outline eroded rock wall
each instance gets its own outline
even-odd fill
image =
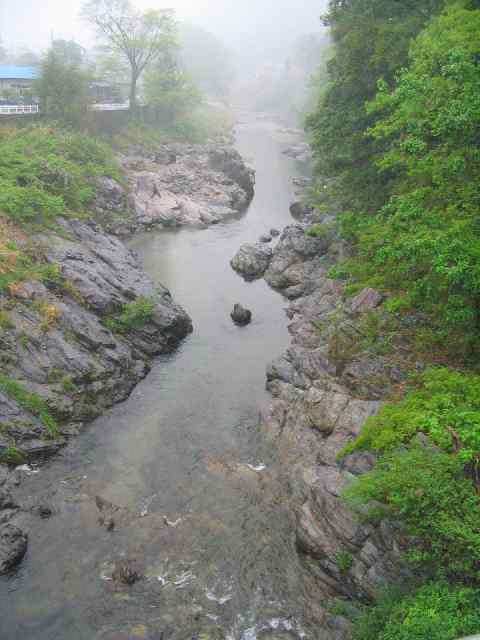
[[[295,539],[310,579],[313,574],[318,591],[314,597],[325,606],[325,614],[319,621],[319,637],[332,639],[349,637],[349,625],[329,612],[335,598],[345,598],[360,602],[370,602],[382,585],[409,575],[401,556],[401,535],[385,522],[376,526],[361,524],[341,498],[342,490],[357,475],[369,470],[375,461],[371,453],[356,453],[339,461],[337,456],[344,446],[358,435],[367,418],[378,412],[387,389],[402,379],[403,371],[362,345],[361,324],[365,315],[374,312],[382,304],[382,296],[369,288],[350,301],[344,301],[342,284],[328,277],[329,269],[349,250],[335,233],[331,218],[311,213],[302,224],[291,225],[284,230],[265,274],[266,281],[292,301],[289,308],[291,344],[285,353],[267,367],[267,387],[274,398],[270,409],[262,418],[261,426],[278,455],[289,488],[296,521]],[[310,237],[304,232],[313,221],[327,231],[319,237]]]

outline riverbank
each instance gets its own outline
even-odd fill
[[[109,407],[126,399],[137,384],[150,370],[152,357],[171,352],[192,330],[191,318],[173,299],[168,289],[148,277],[133,254],[120,240],[104,232],[105,228],[123,237],[142,227],[188,225],[203,226],[244,210],[253,195],[254,176],[234,149],[225,144],[162,146],[154,152],[143,152],[138,148],[120,159],[125,183],[111,177],[98,177],[94,217],[60,218],[50,227],[26,233],[5,218],[6,239],[0,257],[6,283],[0,294],[1,339],[0,344],[0,454],[1,462],[11,467],[42,462],[60,450],[68,440]],[[13,524],[20,508],[10,492],[22,474],[12,477],[4,468],[1,477],[0,573],[10,571],[22,558],[26,550],[27,535]],[[18,268],[29,254],[30,272]],[[138,211],[150,211],[148,225]],[[160,181],[169,184],[170,192],[160,190]],[[219,215],[207,215],[207,204]]]
[[[365,289],[352,298],[344,297],[344,284],[329,277],[330,270],[349,252],[349,246],[337,235],[334,216],[323,215],[297,201],[292,206],[292,212],[298,220],[297,224],[287,226],[267,260],[258,261],[257,251],[262,245],[245,245],[239,253],[248,254],[254,266],[248,265],[273,288],[290,301],[288,311],[291,344],[284,355],[274,360],[267,369],[267,388],[274,398],[269,409],[262,416],[260,428],[278,459],[283,478],[290,490],[290,505],[295,517],[295,545],[308,580],[313,579],[317,589],[314,598],[323,605],[315,612],[318,638],[343,640],[351,636],[350,622],[343,616],[349,607],[371,602],[381,588],[411,576],[402,555],[402,539],[395,527],[383,521],[375,525],[362,523],[342,499],[343,490],[355,477],[371,469],[376,457],[368,451],[358,451],[339,460],[338,454],[358,436],[366,420],[379,412],[385,399],[404,382],[411,364],[406,353],[400,358],[381,348],[384,337],[380,329],[384,297],[372,289]]]

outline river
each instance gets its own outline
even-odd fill
[[[135,389],[130,398],[92,423],[55,459],[24,481],[21,491],[33,501],[43,498],[54,506],[54,515],[44,521],[25,515],[30,530],[28,555],[14,576],[0,580],[0,639],[5,640],[122,640],[138,638],[157,640],[296,638],[313,637],[302,620],[305,599],[298,560],[293,545],[290,516],[274,469],[274,460],[257,432],[259,409],[270,400],[265,390],[265,365],[285,349],[289,340],[284,300],[261,280],[247,283],[232,271],[228,263],[242,242],[254,241],[273,227],[281,229],[290,222],[289,205],[294,198],[292,179],[297,171],[294,161],[281,154],[287,139],[275,125],[259,119],[237,126],[237,148],[256,170],[256,194],[247,214],[204,230],[186,230],[141,234],[130,243],[152,278],[169,287],[176,301],[184,306],[194,321],[194,332],[175,353],[157,359],[149,376]],[[109,580],[114,565],[122,558],[136,561],[145,577],[130,587]],[[99,525],[96,495],[123,508],[114,515],[116,526],[112,532]],[[243,328],[235,326],[228,315],[236,301],[253,310],[253,324]]]

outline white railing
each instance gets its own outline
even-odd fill
[[[0,105],[0,115],[37,114],[40,112],[39,105]]]
[[[89,106],[89,109],[93,111],[119,111],[128,110],[130,107],[128,102],[126,103],[111,103],[93,104]]]

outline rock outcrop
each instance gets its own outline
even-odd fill
[[[305,234],[305,227],[301,225],[293,225],[285,228],[274,251],[265,274],[266,281],[274,288],[281,290],[287,298],[294,299],[313,291],[316,285],[313,275],[319,271],[323,273],[322,268],[327,264],[326,255],[332,244],[333,232],[319,238],[315,237],[310,237]]]
[[[342,301],[342,285],[328,277],[328,271],[345,248],[332,232],[318,239],[305,236],[306,226],[294,225],[284,230],[265,275],[266,281],[293,301],[288,311],[292,342],[285,354],[269,365],[267,373],[267,387],[274,397],[270,410],[261,418],[262,429],[278,454],[291,495],[296,521],[295,536],[298,552],[309,561],[304,564],[310,576],[314,576],[319,592],[315,597],[325,602],[338,597],[363,602],[371,601],[378,589],[393,579],[397,581],[409,573],[401,558],[402,537],[391,525],[384,522],[377,526],[361,524],[341,499],[342,490],[356,476],[370,469],[375,459],[369,452],[356,453],[339,462],[336,457],[343,447],[358,435],[366,419],[378,412],[386,388],[398,382],[403,373],[390,363],[387,368],[379,356],[368,352],[353,329],[362,321],[363,314],[370,312],[381,304],[383,296],[368,288],[348,304]],[[339,639],[348,637],[348,625],[326,611],[319,623],[319,637]],[[378,385],[379,369],[385,378]],[[348,374],[354,371],[358,377]]]
[[[264,274],[268,267],[273,255],[272,249],[264,243],[247,244],[241,246],[239,250],[231,261],[231,267],[245,278],[251,280],[259,278]]]
[[[129,191],[127,202],[130,228],[197,226],[208,226],[245,210],[253,197],[255,178],[253,170],[247,167],[239,153],[232,146],[218,145],[195,145],[177,144],[160,147],[155,153],[123,156],[121,162],[128,179]],[[118,192],[112,190],[112,197],[115,202],[113,209],[119,215],[125,208]],[[98,204],[100,214],[109,208],[103,197]],[[120,231],[124,230],[125,224],[120,218],[116,223]]]
[[[149,361],[152,356],[172,350],[192,329],[190,318],[172,299],[168,290],[153,283],[143,271],[132,253],[116,238],[106,235],[93,225],[76,222],[63,222],[63,234],[37,239],[44,246],[44,262],[54,265],[56,270],[51,280],[21,283],[2,296],[1,305],[8,312],[9,326],[2,331],[0,346],[0,360],[3,372],[29,392],[43,399],[59,425],[77,425],[98,415],[107,407],[126,398],[134,386],[149,371]],[[40,413],[30,411],[12,394],[8,394],[0,389],[0,452],[13,446],[27,457],[41,457],[55,451],[61,439],[47,432]],[[128,305],[140,300],[147,303],[149,312],[142,322],[133,322],[131,326],[122,326],[117,319]]]

